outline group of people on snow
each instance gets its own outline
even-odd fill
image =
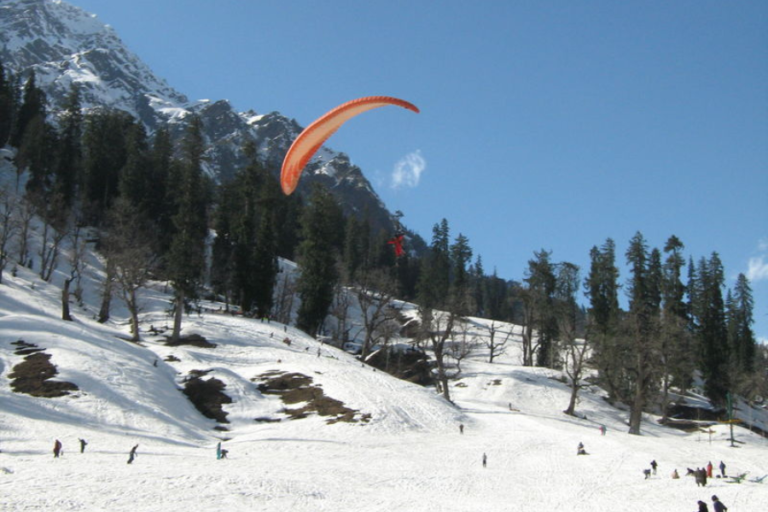
[[[726,512],[728,509],[719,499],[716,495],[712,495],[711,499],[713,503],[714,512]],[[696,503],[698,504],[698,508],[697,512],[710,512],[706,502],[700,500]]]

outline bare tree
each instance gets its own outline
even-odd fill
[[[151,241],[151,237],[147,222],[134,206],[122,198],[118,198],[115,202],[109,215],[109,224],[110,228],[106,243],[108,258],[113,262],[115,279],[119,286],[120,295],[130,312],[132,341],[140,341],[139,318],[140,306],[137,292],[146,285],[156,260]]]
[[[31,202],[26,199],[21,199],[17,205],[17,212],[16,229],[18,233],[17,240],[17,261],[21,266],[25,267],[29,266],[31,262],[29,252],[29,244],[32,221],[34,217],[34,208]]]
[[[506,346],[513,333],[512,330],[504,332],[499,332],[496,322],[492,322],[488,328],[489,335],[486,339],[485,344],[489,351],[489,363],[493,363],[495,358],[505,353]],[[497,334],[499,334],[499,338],[496,338]]]
[[[9,250],[11,241],[17,230],[17,227],[14,221],[14,213],[16,209],[16,204],[15,196],[8,191],[7,186],[0,189],[0,283],[2,283],[3,272],[10,257]]]
[[[81,227],[76,224],[73,228],[70,234],[70,251],[69,255],[70,271],[69,275],[65,280],[62,289],[62,319],[66,321],[73,321],[70,312],[70,290],[72,281],[76,283],[76,297],[81,297],[82,292],[80,288],[80,284],[85,253],[86,249],[85,240],[83,239]]]
[[[523,308],[522,311],[522,362],[523,366],[534,366],[534,357],[538,349],[538,341],[537,332],[534,328],[538,321],[537,310],[534,295],[527,289],[521,289],[521,296]]]
[[[421,322],[420,337],[426,340],[433,353],[435,361],[436,379],[437,389],[447,401],[451,400],[449,382],[459,377],[461,373],[461,363],[471,352],[475,341],[469,337],[466,322],[454,311],[445,312],[422,308],[420,312]]]
[[[111,303],[115,280],[115,267],[114,262],[111,258],[107,257],[105,271],[105,279],[102,284],[101,293],[101,302],[98,317],[98,323],[105,323],[110,319],[111,309]]]
[[[342,347],[345,342],[349,341],[349,332],[351,328],[349,325],[349,313],[352,303],[352,298],[351,294],[345,286],[340,283],[336,283],[333,301],[328,313],[336,319],[336,328],[332,335],[334,340],[340,341]]]
[[[576,296],[579,286],[579,267],[571,263],[565,262],[557,265],[557,275],[555,295],[556,300],[555,313],[560,341],[565,356],[564,372],[568,378],[571,393],[568,407],[564,412],[570,415],[575,415],[575,409],[579,391],[584,385],[582,380],[588,353],[588,342],[584,339],[577,339],[577,321],[579,308],[576,302]]]
[[[386,326],[396,319],[397,311],[391,307],[397,291],[397,283],[386,270],[372,270],[366,274],[361,285],[357,287],[355,295],[361,311],[364,331],[364,339],[361,354],[361,359],[366,360],[373,347],[383,335]]]
[[[49,283],[57,264],[62,242],[67,235],[70,218],[62,197],[58,194],[54,194],[49,200],[37,198],[38,211],[43,221],[43,228],[41,244],[39,255],[41,259],[40,278]]]

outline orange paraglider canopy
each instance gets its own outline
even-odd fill
[[[297,186],[303,168],[325,141],[337,131],[340,126],[353,117],[371,109],[388,105],[396,105],[419,113],[419,109],[414,105],[406,101],[391,97],[383,96],[370,96],[349,101],[331,110],[313,122],[301,132],[291,146],[286,155],[281,169],[281,187],[286,195],[291,194]]]

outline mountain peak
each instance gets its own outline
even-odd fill
[[[168,124],[176,136],[181,136],[190,113],[200,116],[207,145],[206,158],[212,178],[226,182],[244,163],[241,150],[246,141],[255,141],[261,160],[277,174],[285,154],[302,127],[294,120],[276,112],[260,115],[253,111],[238,114],[227,100],[203,100],[192,102],[161,79],[126,46],[113,29],[91,14],[62,0],[3,0],[0,10],[0,60],[4,67],[23,77],[34,70],[37,85],[45,91],[49,101],[49,111],[56,117],[70,91],[72,84],[79,84],[82,109],[106,108],[125,111],[141,121],[151,131],[163,124]],[[391,216],[359,168],[350,164],[347,156],[324,147],[307,167],[299,194],[307,190],[312,180],[326,184],[349,214],[368,210],[374,229],[392,229]]]

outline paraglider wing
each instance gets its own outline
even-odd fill
[[[286,195],[291,194],[296,188],[303,169],[306,164],[320,147],[337,131],[340,126],[353,117],[375,108],[388,105],[396,105],[418,113],[419,109],[414,105],[406,101],[391,97],[383,96],[372,96],[349,101],[331,110],[313,122],[301,132],[291,146],[286,155],[281,169],[281,187]]]

